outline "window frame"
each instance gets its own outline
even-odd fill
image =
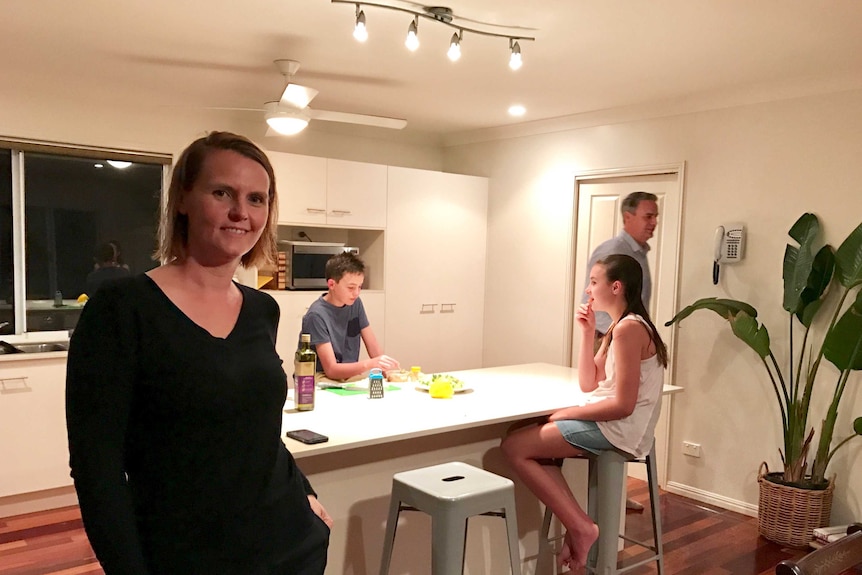
[[[0,148],[11,150],[12,205],[12,255],[13,291],[13,316],[14,328],[12,336],[3,336],[9,338],[35,334],[68,337],[69,329],[56,332],[34,331],[27,330],[26,252],[26,233],[25,214],[26,204],[24,183],[25,175],[25,158],[27,153],[34,153],[90,159],[102,161],[115,160],[161,165],[162,171],[159,207],[161,216],[166,208],[166,196],[173,159],[172,155],[163,153],[92,146],[14,138],[0,136]]]

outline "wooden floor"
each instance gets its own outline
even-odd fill
[[[671,494],[663,493],[661,502],[664,531],[665,575],[766,575],[774,573],[774,567],[781,559],[801,557],[805,551],[786,549],[758,537],[756,519],[726,511]],[[84,534],[79,511],[75,506],[52,511],[0,519],[0,575],[92,575],[103,574]],[[646,541],[651,533],[648,505],[647,511],[628,514],[627,521],[627,536]],[[629,479],[629,496],[639,502],[648,503],[648,493],[644,482]],[[655,574],[655,562],[632,570],[631,575]],[[632,546],[624,550],[621,561],[637,560],[639,548]]]

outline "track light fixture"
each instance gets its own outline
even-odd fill
[[[365,42],[369,36],[366,27],[366,17],[359,4],[356,4],[356,14],[355,25],[353,35],[356,40],[360,42]]]
[[[522,64],[522,60],[520,47],[519,42],[513,39],[510,39],[510,53],[509,67],[513,70],[517,70],[521,68]]]
[[[413,20],[410,24],[408,28],[407,36],[405,42],[405,46],[411,51],[415,51],[419,48],[418,29],[418,16],[415,16]]]
[[[419,48],[418,29],[419,17],[426,18],[458,30],[453,34],[447,54],[450,60],[455,61],[459,59],[461,54],[461,40],[465,31],[475,34],[499,38],[504,38],[508,40],[510,53],[509,66],[512,70],[517,70],[522,66],[522,62],[520,41],[534,41],[535,37],[519,36],[490,32],[462,26],[452,21],[456,18],[450,8],[441,6],[423,7],[419,10],[370,2],[364,2],[358,3],[354,0],[331,0],[332,3],[352,3],[356,6],[355,26],[353,35],[358,41],[363,42],[368,38],[365,16],[363,9],[363,5],[403,12],[413,15],[413,20],[409,25],[405,45],[411,52]]]
[[[462,32],[453,34],[447,54],[449,59],[454,62],[460,59],[461,55],[460,40],[461,42]]]

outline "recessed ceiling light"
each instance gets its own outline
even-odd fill
[[[526,110],[524,106],[519,104],[509,106],[508,113],[513,116],[522,116],[525,114]]]

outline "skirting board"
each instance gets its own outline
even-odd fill
[[[673,482],[667,482],[664,489],[668,492],[738,513],[756,518],[758,511],[758,506],[756,505],[736,500],[681,484]]]
[[[76,505],[78,501],[74,487],[68,486],[31,493],[16,495],[0,498],[0,518],[8,517]]]

